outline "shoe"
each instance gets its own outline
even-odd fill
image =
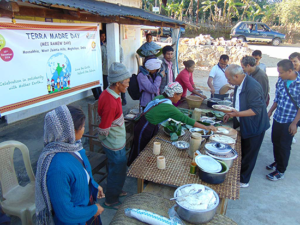
[[[296,139],[293,137],[292,143],[295,144],[296,143]]]
[[[240,181],[240,188],[245,188],[249,187],[249,183],[241,183]]]
[[[284,173],[281,173],[277,170],[275,170],[275,171],[267,175],[266,174],[267,179],[271,180],[272,181],[276,181],[284,178]]]
[[[267,170],[276,170],[277,164],[278,163],[274,162],[273,163],[267,166],[266,167]]]

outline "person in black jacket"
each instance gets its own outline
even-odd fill
[[[269,120],[266,108],[266,104],[263,91],[261,85],[254,79],[244,73],[242,67],[234,64],[232,64],[225,70],[225,75],[230,85],[236,85],[234,92],[234,99],[233,101],[235,110],[229,113],[224,116],[224,122],[227,122],[230,117],[234,117],[233,121],[234,123],[234,128],[240,127],[241,136],[242,162],[241,168],[240,187],[248,187],[251,175],[255,165],[258,154],[260,148],[266,131],[270,126]]]

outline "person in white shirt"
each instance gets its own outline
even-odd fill
[[[258,67],[266,73],[266,66],[265,64],[260,62],[260,61],[262,58],[262,52],[259,50],[255,50],[254,52],[253,50],[252,56],[255,58],[256,62],[256,66]]]
[[[220,58],[219,63],[213,67],[211,71],[210,72],[209,77],[207,83],[210,89],[212,99],[213,97],[218,98],[223,100],[226,97],[228,97],[228,94],[221,95],[220,96],[219,91],[224,85],[228,84],[228,82],[225,76],[225,69],[226,69],[228,65],[229,57],[228,55],[221,55]]]

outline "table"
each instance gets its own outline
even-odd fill
[[[238,132],[237,141],[235,145],[235,149],[239,156],[234,162],[228,173],[227,173],[225,181],[221,184],[215,185],[206,183],[200,180],[197,175],[191,175],[189,171],[191,160],[188,156],[187,151],[179,151],[172,145],[161,141],[161,155],[165,156],[166,160],[166,170],[157,170],[156,161],[157,156],[153,155],[153,142],[157,141],[156,136],[167,140],[171,140],[163,131],[161,126],[157,135],[154,136],[130,167],[128,171],[128,176],[138,178],[138,193],[143,192],[144,184],[144,180],[150,181],[157,184],[162,184],[167,186],[176,187],[191,183],[196,183],[208,186],[215,190],[219,195],[221,202],[221,215],[226,213],[227,200],[230,199],[234,200],[239,199],[240,189],[239,184],[240,178],[241,156],[241,138]],[[187,131],[185,135],[180,138],[179,140],[189,141],[191,133]]]

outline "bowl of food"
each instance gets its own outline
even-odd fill
[[[232,106],[232,102],[227,100],[221,100],[223,101],[218,101],[217,104],[219,105]]]
[[[217,193],[212,189],[206,186],[198,184],[187,184],[177,188],[174,193],[174,197],[177,198],[176,202],[178,206],[177,211],[178,215],[184,220],[193,224],[206,223],[212,220],[216,213],[217,208],[219,204],[219,197]]]

